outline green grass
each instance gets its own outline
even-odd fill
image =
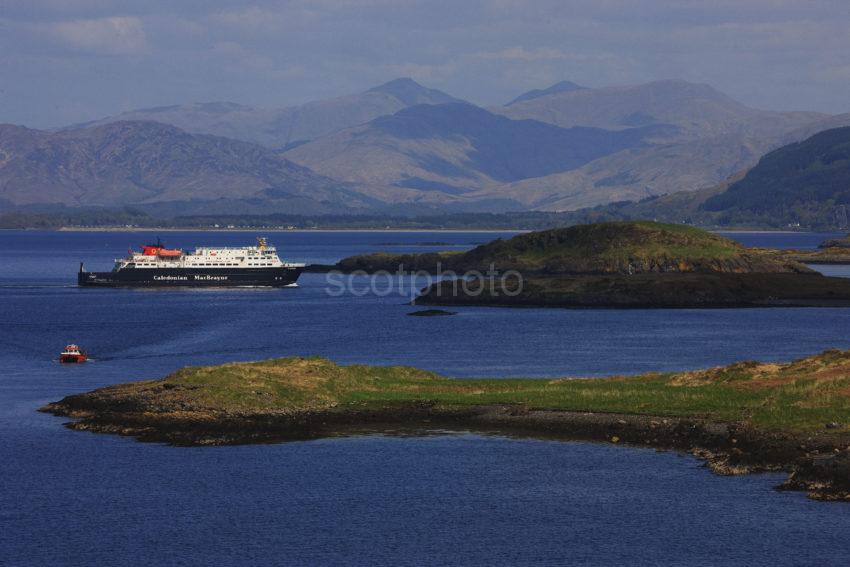
[[[788,271],[778,257],[748,250],[732,240],[689,226],[643,221],[586,224],[523,234],[505,240],[498,239],[466,252],[447,253],[433,252],[414,254],[388,254],[384,252],[353,257],[342,260],[339,264],[342,269],[395,270],[401,264],[409,268],[433,270],[438,262],[445,268],[457,271],[486,270],[491,264],[501,270],[515,269],[522,272],[555,274],[600,273],[620,273],[638,271],[672,271],[693,272],[736,271]]]
[[[760,428],[799,431],[822,430],[825,423],[847,424],[850,417],[850,352],[828,351],[817,356],[782,365],[743,363],[721,368],[685,373],[585,379],[452,379],[410,367],[353,365],[341,366],[322,358],[289,358],[218,366],[185,368],[153,384],[169,383],[193,387],[187,391],[194,402],[210,408],[232,411],[271,411],[292,412],[338,408],[372,409],[414,402],[433,402],[447,407],[489,404],[518,404],[529,408],[682,417],[697,417],[720,421],[744,421]]]

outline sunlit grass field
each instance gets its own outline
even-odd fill
[[[827,423],[836,423],[836,432],[846,431],[850,416],[850,352],[827,351],[818,355],[784,364],[745,362],[718,368],[690,372],[602,378],[521,379],[454,379],[409,367],[395,366],[339,365],[322,358],[286,358],[216,366],[184,368],[159,381],[130,383],[117,388],[166,388],[190,397],[192,404],[223,411],[240,412],[266,411],[285,412],[338,409],[373,409],[426,401],[444,406],[515,404],[534,409],[697,417],[711,420],[744,422],[760,428],[794,431],[822,430]]]

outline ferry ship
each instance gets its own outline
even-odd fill
[[[127,257],[116,260],[111,272],[87,272],[81,262],[78,277],[78,286],[120,287],[125,286],[148,287],[252,287],[256,286],[273,287],[296,286],[297,280],[306,265],[298,263],[284,263],[279,257],[275,247],[269,245],[265,238],[258,238],[258,245],[244,248],[223,248],[201,247],[192,252],[185,252],[180,249],[168,249],[158,239],[156,244],[145,245],[140,252],[131,249]]]

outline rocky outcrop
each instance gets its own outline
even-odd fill
[[[837,248],[846,249],[850,249],[850,237],[843,237],[845,238],[833,239],[829,239],[821,243],[817,248],[824,249]]]
[[[67,425],[76,430],[132,436],[142,441],[167,443],[180,446],[214,445],[277,442],[389,430],[413,434],[430,430],[459,428],[476,431],[567,440],[582,440],[649,447],[688,452],[701,459],[716,474],[733,475],[772,471],[788,471],[792,474],[780,489],[807,491],[812,498],[822,500],[850,500],[850,451],[827,440],[815,441],[778,433],[765,433],[740,424],[711,422],[707,420],[639,415],[537,410],[518,405],[489,405],[462,407],[449,407],[430,402],[409,403],[371,410],[341,409],[295,412],[277,411],[229,412],[197,407],[192,403],[158,402],[157,391],[149,391],[143,396],[116,396],[115,390],[105,389],[68,397],[44,407],[40,411],[76,418]]]
[[[407,316],[424,317],[431,317],[450,316],[456,314],[456,312],[449,311],[438,309],[425,309],[408,313]]]
[[[500,279],[460,282],[455,280],[438,282],[425,289],[414,301],[419,305],[437,305],[458,306],[465,305],[522,307],[527,306],[577,308],[721,308],[744,307],[785,307],[794,306],[821,307],[850,306],[850,279],[806,274],[704,274],[682,273],[660,274],[644,273],[631,276],[613,275],[566,277],[525,277],[520,284],[516,278],[506,279],[503,286]]]

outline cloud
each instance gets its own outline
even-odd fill
[[[210,51],[211,55],[224,63],[228,65],[229,70],[238,70],[261,71],[266,72],[274,70],[275,66],[274,61],[271,57],[255,53],[247,49],[239,43],[231,41],[223,41],[215,44]]]
[[[0,107],[0,119],[36,126],[52,126],[87,120],[133,108],[205,100],[229,100],[257,106],[279,107],[359,91],[403,75],[479,104],[493,104],[512,99],[521,92],[567,79],[589,86],[628,84],[673,77],[708,83],[751,106],[847,112],[850,86],[846,60],[850,49],[850,0],[546,0],[82,0],[0,0],[0,75],[5,81]]]
[[[516,62],[524,62],[543,61],[565,59],[571,59],[574,57],[562,50],[551,48],[544,48],[529,50],[522,47],[512,47],[493,52],[479,52],[475,56],[482,59],[491,59]]]
[[[59,22],[47,25],[55,38],[71,47],[81,50],[107,54],[133,54],[145,51],[147,47],[146,35],[142,21],[136,17],[108,17],[104,18],[75,20]]]

